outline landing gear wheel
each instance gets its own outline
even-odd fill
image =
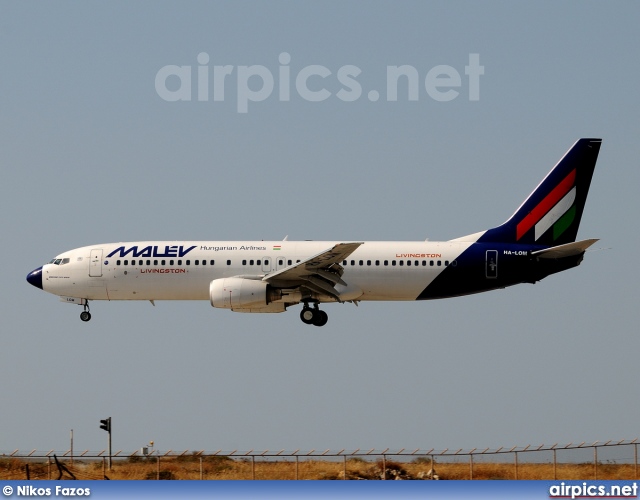
[[[323,326],[327,323],[328,319],[328,314],[324,311],[317,309],[315,312],[313,321],[313,325],[319,327]]]
[[[312,324],[314,323],[314,319],[316,316],[313,309],[306,307],[304,307],[301,312],[300,315],[301,320],[306,324]]]
[[[88,300],[84,300],[84,309],[82,313],[80,315],[80,319],[84,322],[88,322],[91,318],[90,309]]]

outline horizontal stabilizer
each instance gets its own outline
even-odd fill
[[[580,241],[569,243],[537,251],[532,252],[532,255],[540,258],[549,259],[556,259],[578,255],[585,252],[589,247],[599,240],[597,239],[588,239]]]

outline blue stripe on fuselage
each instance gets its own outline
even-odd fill
[[[574,267],[582,261],[582,254],[562,259],[538,259],[531,256],[531,252],[545,248],[540,246],[511,244],[481,243],[474,243],[457,258],[455,262],[442,271],[439,276],[422,291],[416,300],[422,300],[462,296],[506,287],[521,283],[534,283],[553,273]]]

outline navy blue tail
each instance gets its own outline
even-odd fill
[[[575,241],[599,151],[602,139],[592,139],[584,138],[577,141],[517,210],[510,219],[500,226],[486,231],[477,242],[490,243],[496,242],[533,244],[544,246],[555,246]]]

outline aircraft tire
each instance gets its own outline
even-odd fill
[[[80,315],[80,319],[84,322],[88,322],[91,318],[91,314],[87,311],[83,311]]]
[[[325,311],[321,310],[317,310],[315,315],[314,316],[313,324],[316,326],[320,327],[325,325],[328,321],[328,315]]]
[[[300,314],[300,318],[304,324],[314,324],[314,321],[317,315],[315,313],[311,308],[305,307],[304,307],[301,312]]]

